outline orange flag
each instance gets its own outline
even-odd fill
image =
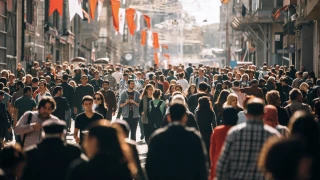
[[[95,11],[97,6],[98,0],[91,0],[89,1],[90,5],[90,15],[93,20],[94,20]]]
[[[146,41],[147,33],[144,29],[142,32],[141,30],[141,43],[144,47],[146,45]]]
[[[63,13],[63,0],[51,0],[50,3],[49,12],[49,16],[51,16],[54,11],[57,10],[57,11],[60,15],[61,17]]]
[[[116,31],[119,32],[119,16],[118,18],[120,6],[120,1],[118,0],[111,0],[112,15],[113,17],[113,24]]]
[[[170,55],[168,54],[163,54],[163,56],[169,60],[170,60]]]
[[[162,45],[162,49],[163,48],[168,50],[168,46],[166,45]]]
[[[154,54],[154,64],[157,64],[158,66],[159,60],[158,53],[156,51]]]
[[[143,15],[145,20],[147,24],[148,29],[152,28],[151,27],[151,20],[149,16],[145,15]]]
[[[128,25],[129,31],[131,35],[134,35],[136,27],[134,18],[135,16],[135,9],[129,8],[126,11],[126,16]]]
[[[159,47],[159,40],[158,33],[153,33],[153,43],[154,49],[159,49],[160,45]]]

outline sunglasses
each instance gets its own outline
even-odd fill
[[[102,99],[99,97],[95,97],[92,99],[100,101]]]

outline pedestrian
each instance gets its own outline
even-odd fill
[[[190,97],[188,100],[188,104],[189,110],[193,113],[194,113],[196,108],[197,108],[198,104],[198,101],[200,97],[207,96],[207,93],[206,93],[208,89],[208,87],[207,83],[203,82],[202,82],[198,85],[199,89],[198,87],[198,93],[195,94],[191,96]]]
[[[105,120],[108,113],[108,107],[107,107],[105,102],[104,97],[100,92],[96,92],[93,96],[94,103],[93,106],[94,111],[97,112],[102,115]],[[113,119],[109,119],[110,121]]]
[[[165,114],[166,112],[166,105],[164,101],[160,99],[162,93],[161,90],[157,89],[156,88],[153,92],[153,100],[150,101],[148,107],[149,105],[148,117],[149,125],[150,125],[152,130],[151,135],[155,130],[160,128]]]
[[[188,88],[186,92],[187,95],[186,96],[187,100],[188,99],[193,95],[197,93],[197,89],[195,84],[191,84]]]
[[[77,87],[76,87],[74,95],[74,103],[73,108],[74,106],[74,112],[75,114],[79,114],[83,112],[82,105],[82,100],[85,96],[90,95],[88,96],[93,96],[94,92],[94,88],[90,85],[86,83],[88,83],[88,76],[86,75],[82,75],[81,78],[81,85],[80,85]]]
[[[9,77],[9,82],[7,83],[7,87],[8,87],[10,91],[10,92],[11,97],[15,91],[16,93],[16,85],[15,81],[16,79],[14,74],[10,74]]]
[[[14,105],[15,101],[19,98],[24,94],[24,87],[25,87],[22,81],[17,81],[16,84],[16,92],[13,93],[11,100],[11,104]]]
[[[136,178],[137,174],[137,166],[135,162],[130,148],[126,142],[125,144],[125,135],[120,128],[112,127],[108,121],[102,121],[97,122],[90,126],[83,144],[84,149],[89,160],[81,159],[74,162],[70,167],[67,179],[70,180],[88,180],[86,179],[95,180],[107,179],[126,180],[131,180]]]
[[[268,126],[264,126],[263,122],[264,108],[264,103],[262,99],[258,98],[254,98],[248,102],[247,111],[246,115],[247,115],[248,120],[244,123],[238,125],[229,130],[227,138],[226,137],[224,148],[221,152],[217,165],[216,171],[216,175],[218,179],[229,179],[264,180],[263,174],[258,170],[257,163],[259,154],[264,143],[269,137],[276,136],[280,137],[280,134],[274,129]]]
[[[230,93],[227,98],[227,101],[223,104],[223,108],[230,107],[232,107],[236,109],[237,110],[237,114],[241,111],[243,111],[243,107],[242,109],[238,103],[238,96],[234,93]]]
[[[51,97],[51,95],[47,90],[47,83],[43,81],[40,81],[39,86],[39,92],[35,97],[36,104],[38,105],[42,98],[47,97],[47,96]]]
[[[87,129],[88,125],[96,121],[103,119],[103,117],[102,115],[98,113],[93,111],[93,98],[90,96],[84,96],[82,99],[82,107],[84,110],[85,111],[81,113],[76,116],[75,121],[74,133],[73,134],[74,138],[77,143],[82,144],[84,138],[83,135],[83,131]],[[80,132],[80,138],[79,135],[78,135]]]
[[[112,75],[112,70],[107,70],[107,75],[105,75],[103,79],[105,80],[102,82],[102,86],[103,86],[103,82],[106,81],[110,82],[109,83],[109,88],[112,90],[116,90],[117,86],[117,82],[116,80]]]
[[[70,122],[65,119],[66,116],[66,112],[70,109],[70,107],[68,103],[66,98],[64,97],[62,97],[64,92],[63,93],[63,88],[60,86],[56,86],[53,91],[54,101],[55,99],[56,104],[56,108],[53,112],[52,114],[59,118],[59,119],[64,121],[68,124]]]
[[[195,129],[190,129],[185,127],[188,119],[187,108],[181,104],[173,104],[170,108],[169,120],[171,125],[156,131],[152,136],[150,140],[149,149],[147,155],[146,170],[150,180],[176,179],[193,180],[208,180],[208,160],[206,151],[200,135]]]
[[[218,97],[218,98],[214,105],[214,111],[216,115],[217,126],[218,125],[220,125],[222,120],[223,106],[227,100],[228,96],[229,96],[230,92],[226,90],[222,90],[219,96]]]
[[[303,96],[300,90],[295,88],[291,90],[289,94],[290,100],[290,104],[285,107],[285,109],[287,113],[289,118],[291,118],[291,117],[296,111],[301,110],[305,111],[306,113],[311,114],[312,112],[312,110],[310,106],[306,104],[303,103]]]
[[[143,126],[145,138],[145,140],[148,144],[149,140],[149,138],[151,135],[153,131],[153,124],[149,123],[148,118],[149,111],[149,107],[150,101],[151,101],[153,96],[154,86],[150,84],[147,84],[144,89],[140,97],[139,113],[141,117],[141,119]]]
[[[182,88],[183,92],[185,92],[187,90],[189,85],[188,86],[188,81],[185,79],[184,74],[185,73],[180,73],[178,74],[179,80],[177,80],[177,83],[182,86],[183,90]]]
[[[210,139],[210,150],[209,152],[211,165],[210,170],[211,168],[210,178],[208,179],[213,180],[214,180],[216,176],[216,166],[224,143],[227,136],[228,132],[231,128],[237,124],[238,118],[236,114],[236,109],[235,109],[231,107],[228,107],[223,110],[222,117],[222,124],[214,128],[213,132]]]
[[[264,109],[265,109],[264,122],[266,124],[278,130],[281,135],[285,138],[288,138],[290,136],[290,132],[288,128],[285,126],[280,125],[278,119],[278,112],[276,107],[272,105],[266,105]]]
[[[24,69],[21,64],[22,63],[18,63],[16,71],[16,77],[18,77],[22,76],[22,77],[26,75],[26,73]]]
[[[121,95],[120,100],[120,106],[122,109],[122,116],[125,121],[129,124],[131,131],[131,139],[135,141],[136,139],[136,134],[137,124],[139,120],[140,116],[139,113],[140,95],[138,91],[134,90],[135,86],[135,84],[134,80],[128,80],[128,90],[124,91]]]
[[[38,111],[28,111],[22,115],[22,116],[18,122],[13,131],[17,134],[15,135],[20,135],[22,140],[21,145],[24,149],[27,148],[32,145],[39,143],[42,139],[41,135],[42,131],[42,128],[41,124],[47,120],[50,119],[57,121],[59,121],[60,120],[51,113],[55,110],[56,104],[53,98],[51,97],[43,97],[40,101],[38,107]]]
[[[26,159],[25,155],[20,145],[16,144],[17,145],[11,145],[4,147],[0,153],[0,179],[3,180],[12,180],[21,179],[25,165]]]
[[[255,79],[254,78],[251,82],[251,86],[249,87],[245,87],[241,89],[241,92],[246,94],[248,95],[252,95],[259,98],[264,99],[264,95],[262,89],[258,87],[258,81]]]
[[[7,112],[6,107],[3,101],[4,99],[5,92],[1,90],[0,91],[0,148],[2,148],[4,144],[3,143],[4,138],[7,131],[10,132],[12,131],[11,126],[11,125]]]
[[[279,124],[284,126],[288,126],[289,121],[289,117],[286,111],[283,107],[280,106],[280,95],[278,91],[274,90],[270,91],[266,94],[266,100],[269,105],[272,105],[276,107],[278,112],[278,116]]]
[[[112,117],[116,115],[115,114],[117,109],[117,102],[115,94],[109,87],[109,81],[104,80],[102,84],[102,89],[100,91],[103,95],[104,96],[105,104],[106,104],[108,109],[107,114],[105,119],[112,121]]]
[[[93,87],[94,88],[94,92],[96,92],[100,90],[102,86],[102,83],[103,81],[100,77],[99,71],[95,70],[97,71],[94,71],[94,79],[92,79],[90,83]]]
[[[23,175],[22,180],[30,180],[28,179],[37,180],[41,180],[45,179],[48,180],[52,180],[65,179],[66,177],[68,168],[73,161],[81,157],[81,149],[77,146],[66,143],[65,137],[66,135],[66,123],[63,121],[48,120],[42,124],[43,130],[43,140],[38,144],[32,146],[26,151],[27,161],[24,171]]]

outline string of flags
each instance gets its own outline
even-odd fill
[[[136,32],[141,31],[141,45],[153,47],[155,51],[154,56],[154,60],[157,65],[159,60],[160,53],[156,52],[157,50],[166,49],[168,50],[168,45],[159,45],[159,33],[151,31],[151,19],[148,15],[144,14],[139,11],[132,8],[128,8],[126,9],[121,7],[121,4],[125,4],[127,0],[107,0],[110,1],[112,14],[113,18],[113,25],[116,32],[123,35],[126,21],[130,33],[133,37]],[[90,18],[94,21],[96,11],[97,9],[97,18],[98,22],[102,11],[102,7],[105,0],[88,0],[89,8],[90,12],[89,13],[82,9],[82,0],[68,0],[70,21],[73,19],[76,14],[82,19],[87,18],[90,24]],[[49,16],[51,16],[56,10],[62,18],[63,14],[63,0],[50,0],[49,11]],[[141,24],[141,19],[143,19],[146,25],[146,29],[142,29]],[[163,57],[170,61],[170,54],[163,54]]]

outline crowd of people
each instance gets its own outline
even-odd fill
[[[0,140],[1,144],[0,163],[0,180],[31,179],[65,179],[69,180],[90,179],[117,179],[162,180],[166,179],[203,180],[263,180],[267,179],[280,180],[320,180],[320,79],[315,78],[315,72],[297,71],[293,65],[289,67],[276,65],[270,66],[266,64],[260,69],[253,65],[232,68],[228,67],[222,68],[191,64],[174,66],[169,64],[167,68],[162,69],[155,65],[146,69],[140,66],[131,67],[118,64],[92,65],[63,63],[59,64],[49,62],[35,62],[31,68],[25,71],[19,63],[15,72],[1,69],[0,88]],[[141,133],[140,140],[148,144],[148,149],[145,167],[141,165],[136,145],[138,127]],[[66,142],[66,135],[73,135],[76,143],[70,144]]]

